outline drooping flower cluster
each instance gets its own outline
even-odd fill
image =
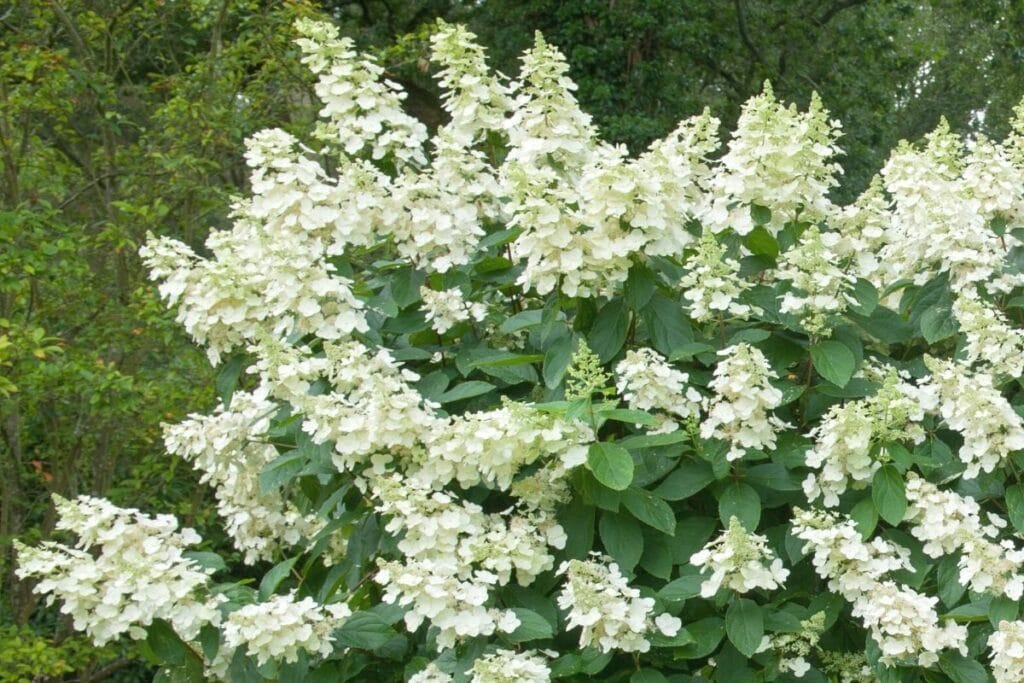
[[[314,515],[303,514],[281,495],[264,493],[260,490],[259,477],[264,467],[279,456],[277,449],[267,441],[266,434],[278,406],[265,398],[262,391],[258,395],[239,391],[232,395],[232,408],[220,407],[214,416],[191,415],[187,421],[164,427],[164,440],[168,452],[183,457],[202,473],[201,481],[215,487],[218,514],[225,520],[225,530],[247,563],[272,559],[278,549],[294,546],[315,534],[324,526],[324,521]]]
[[[480,302],[467,302],[459,288],[452,288],[441,291],[436,291],[426,287],[421,287],[420,292],[423,304],[421,309],[426,312],[426,316],[432,327],[438,334],[443,334],[460,322],[469,321],[482,321],[486,316],[487,310],[486,305]]]
[[[818,574],[829,581],[829,587],[853,604],[852,615],[861,619],[880,649],[882,662],[916,661],[921,667],[937,663],[940,650],[955,649],[966,656],[967,627],[948,620],[941,624],[935,608],[939,598],[928,596],[884,578],[885,574],[901,569],[911,569],[908,551],[877,537],[870,542],[863,541],[852,520],[842,520],[830,513],[794,509],[793,535],[807,542],[803,550],[813,552],[812,562]]]
[[[293,593],[285,595],[274,595],[264,602],[246,605],[232,612],[225,618],[223,626],[224,644],[229,654],[243,647],[261,666],[270,661],[296,662],[301,651],[324,657],[334,652],[333,633],[351,614],[351,610],[343,603],[321,605],[308,596],[298,601]],[[226,654],[219,653],[218,659],[231,659]]]
[[[653,598],[641,598],[639,591],[629,585],[616,563],[599,557],[586,560],[571,560],[559,566],[558,575],[565,575],[565,582],[557,600],[558,606],[568,612],[567,628],[581,627],[580,647],[584,648],[593,644],[603,651],[646,652],[650,649],[650,642],[645,636],[654,629],[669,637],[675,636],[682,624],[679,619],[666,614],[651,618],[655,603]]]
[[[992,673],[997,683],[1013,683],[1024,679],[1024,621],[999,621],[996,631],[988,639],[987,644],[991,650]]]
[[[816,439],[814,447],[806,454],[806,466],[821,471],[809,473],[803,484],[805,494],[811,502],[821,497],[825,506],[834,507],[839,504],[839,498],[848,488],[861,489],[868,484],[887,456],[885,444],[907,440],[917,443],[924,439],[924,431],[920,424],[924,417],[924,411],[917,398],[918,389],[910,384],[893,369],[884,370],[878,369],[876,373],[882,385],[872,397],[833,406],[810,435]]]
[[[687,419],[698,415],[702,398],[696,389],[688,385],[689,375],[674,368],[655,350],[647,348],[628,351],[624,359],[615,366],[616,387],[631,409],[665,413],[658,431],[673,431],[678,427],[673,418]]]
[[[997,309],[976,296],[963,295],[955,299],[952,310],[966,338],[965,353],[967,363],[989,369],[992,375],[1004,375],[1017,378],[1024,374],[1024,334],[1018,329],[1011,327],[1005,316]]]
[[[57,529],[73,533],[79,538],[73,548],[50,540],[35,548],[14,541],[19,563],[16,573],[19,578],[38,580],[34,592],[47,595],[49,604],[57,597],[62,601],[61,612],[72,617],[75,629],[86,632],[100,646],[124,635],[138,639],[146,637],[145,627],[157,619],[167,620],[181,637],[194,640],[204,625],[221,621],[217,605],[224,599],[207,594],[211,572],[183,555],[186,548],[202,541],[194,529],[178,529],[178,521],[171,515],[148,516],[134,509],[119,508],[105,500],[88,496],[70,500],[55,495],[54,500],[58,516]]]
[[[957,455],[966,466],[963,476],[969,479],[978,476],[979,471],[992,472],[1013,452],[1024,449],[1024,421],[995,387],[991,375],[980,373],[972,374],[962,363],[925,356],[925,363],[932,373],[922,384],[919,396],[925,410],[938,412],[949,428],[961,433],[964,441]]]
[[[747,531],[736,517],[731,517],[728,528],[691,557],[689,562],[705,573],[712,573],[701,585],[701,597],[711,598],[723,587],[741,594],[755,589],[774,590],[783,586],[789,574],[788,570],[784,568],[782,562],[768,546],[766,537]]]
[[[700,427],[701,437],[723,439],[731,445],[726,457],[732,461],[741,458],[747,449],[774,449],[776,442],[776,432],[788,426],[784,422],[768,412],[782,404],[783,393],[769,382],[777,377],[761,351],[743,341],[719,352],[722,359],[715,369],[709,388],[716,393],[704,402],[708,415]]]
[[[712,232],[706,230],[700,238],[696,250],[687,263],[688,271],[678,282],[685,299],[690,302],[690,317],[697,321],[704,322],[728,316],[743,319],[753,311],[752,307],[739,301],[743,292],[751,287],[751,283],[739,277],[739,263],[734,259],[728,257],[725,250]]]
[[[974,591],[1004,594],[1011,599],[1018,600],[1024,593],[1024,576],[1020,573],[1024,563],[1024,550],[1017,549],[1011,539],[996,543],[1000,529],[1006,527],[1006,521],[992,514],[988,515],[989,523],[982,524],[980,506],[973,498],[961,496],[953,491],[942,490],[912,472],[907,476],[906,489],[908,507],[905,521],[912,525],[911,533],[924,543],[923,550],[927,555],[936,558],[959,551],[961,555],[958,563],[960,583]]]

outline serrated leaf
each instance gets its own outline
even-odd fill
[[[373,650],[382,646],[398,634],[382,617],[375,613],[363,611],[352,613],[335,632],[335,641],[342,646],[368,650]]]
[[[619,299],[613,299],[602,308],[595,319],[588,338],[589,347],[598,355],[601,363],[608,363],[619,353],[625,341],[629,326],[630,317],[623,300]]]
[[[549,638],[553,637],[553,629],[551,624],[539,614],[532,610],[518,607],[512,609],[520,621],[520,625],[513,631],[506,636],[510,642],[517,643]]]
[[[204,568],[213,570],[214,572],[227,570],[227,566],[222,557],[215,553],[206,551],[186,551],[182,553],[183,557],[189,559]]]
[[[642,264],[634,264],[630,269],[624,287],[623,294],[626,304],[635,311],[642,309],[650,300],[655,290],[656,280],[655,273]]]
[[[748,532],[754,532],[757,528],[761,515],[761,498],[754,488],[743,482],[733,482],[726,487],[719,500],[719,515],[723,525],[728,526],[731,517],[735,516]]]
[[[519,312],[504,320],[499,327],[499,330],[504,333],[510,333],[538,325],[542,322],[543,313],[543,309],[533,309]]]
[[[304,468],[307,462],[307,453],[298,448],[283,454],[265,465],[259,474],[259,489],[262,494],[271,494],[298,475]]]
[[[294,557],[285,560],[277,564],[266,573],[260,582],[259,593],[260,600],[265,600],[271,596],[284,579],[288,577],[298,558]]]
[[[600,537],[606,551],[616,562],[624,573],[631,573],[638,563],[643,552],[644,547],[643,532],[638,522],[633,518],[625,515],[605,512],[601,517],[599,528]]]
[[[560,384],[571,361],[574,345],[571,337],[564,337],[552,343],[544,354],[543,365],[543,377],[545,385],[551,390]]]
[[[161,619],[155,619],[146,629],[147,634],[146,643],[157,657],[164,663],[175,665],[181,663],[184,659],[187,647],[168,622]]]
[[[764,623],[762,609],[750,599],[735,597],[726,611],[725,624],[726,633],[730,641],[740,653],[747,657],[752,657],[760,645],[764,635]]]
[[[657,418],[645,411],[630,409],[603,409],[596,412],[597,416],[605,419],[637,425],[650,426],[655,426],[659,424]]]
[[[945,652],[939,656],[939,669],[948,676],[953,683],[987,683],[990,679],[983,665],[974,659],[955,653]]]
[[[666,500],[673,501],[683,500],[694,495],[703,489],[715,479],[711,466],[703,461],[693,461],[685,460],[653,491],[656,495]]]
[[[858,531],[863,539],[866,540],[870,538],[876,527],[878,522],[878,514],[875,504],[871,498],[866,497],[859,501],[852,509],[850,513],[850,517],[854,522]]]
[[[231,357],[218,371],[215,380],[215,387],[218,396],[225,407],[229,407],[231,402],[231,398],[237,387],[238,381],[245,366],[245,355],[238,354]]]
[[[872,481],[871,494],[875,507],[882,519],[895,526],[901,522],[906,514],[907,504],[904,479],[896,467],[892,465],[886,465],[875,472]]]
[[[618,444],[605,442],[596,442],[591,444],[588,453],[588,467],[599,482],[611,489],[619,491],[624,490],[632,483],[634,472],[634,463],[632,457],[627,450]]]
[[[810,347],[810,353],[815,370],[825,379],[840,388],[844,387],[851,378],[856,367],[856,359],[851,350],[841,343],[833,341],[825,341]]]
[[[860,277],[854,284],[852,290],[852,296],[857,302],[854,310],[863,315],[870,316],[877,306],[879,302],[879,296],[877,291],[872,283]]]
[[[928,308],[922,315],[920,321],[921,332],[927,342],[931,344],[949,338],[958,332],[959,326],[950,306],[942,304],[938,304]]]
[[[622,501],[628,511],[638,520],[670,536],[674,536],[676,523],[675,514],[669,505],[663,500],[647,490],[631,487],[625,491]]]
[[[681,602],[700,595],[700,589],[704,579],[700,574],[692,574],[690,575],[682,576],[666,584],[658,593],[658,597],[669,602]]]

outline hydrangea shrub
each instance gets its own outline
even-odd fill
[[[248,141],[252,195],[236,200],[233,228],[210,235],[204,255],[175,240],[152,237],[141,252],[164,297],[219,371],[220,408],[165,428],[166,449],[201,471],[237,553],[225,562],[171,516],[125,510],[98,499],[57,500],[60,524],[75,545],[19,546],[19,577],[30,579],[97,643],[133,637],[160,667],[160,680],[494,682],[575,681],[954,681],[1024,681],[1024,621],[1017,620],[1024,587],[1024,394],[1024,104],[1007,141],[963,140],[942,124],[919,145],[901,144],[868,189],[850,206],[835,206],[828,195],[840,183],[840,128],[815,97],[805,112],[777,101],[769,87],[748,102],[725,145],[709,112],[690,118],[637,158],[603,141],[576,101],[563,55],[538,36],[515,81],[493,72],[468,30],[440,23],[431,40],[449,121],[432,134],[402,109],[403,91],[329,24],[304,21],[295,26],[323,108],[319,127],[307,141],[270,129]]]

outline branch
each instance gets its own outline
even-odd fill
[[[742,0],[734,0],[734,4],[736,11],[739,31],[742,41],[757,62],[764,62],[760,52],[752,40],[749,34],[746,21],[746,15]]]

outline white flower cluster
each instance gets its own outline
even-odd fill
[[[841,238],[837,232],[821,232],[813,226],[806,229],[797,245],[782,255],[776,277],[790,282],[795,291],[789,291],[782,297],[780,313],[794,313],[801,316],[801,324],[808,333],[814,336],[828,337],[832,333],[828,318],[842,313],[854,300],[849,292],[856,278],[840,269],[836,246]]]
[[[278,450],[266,441],[271,417],[278,411],[278,406],[265,398],[265,391],[256,394],[237,392],[233,395],[231,409],[220,406],[213,416],[190,415],[188,420],[174,425],[164,425],[164,441],[168,452],[182,457],[202,473],[201,482],[210,484],[215,490],[218,514],[225,520],[225,530],[248,565],[260,560],[272,560],[276,551],[299,544],[317,533],[326,523],[315,515],[304,515],[286,499],[276,493],[266,494],[260,491],[259,476],[264,466],[278,457]]]
[[[966,339],[965,354],[967,363],[988,369],[994,375],[1004,375],[1019,379],[1024,374],[1024,333],[1019,329],[1011,327],[1008,320],[998,309],[975,296],[961,295],[954,302],[952,310]]]
[[[74,533],[79,538],[75,547],[48,541],[37,547],[28,547],[15,540],[19,566],[15,571],[18,578],[38,580],[34,592],[47,595],[48,605],[57,597],[62,601],[61,612],[72,617],[75,629],[85,632],[99,646],[125,635],[138,639],[146,637],[145,627],[157,619],[166,620],[183,639],[194,640],[204,625],[221,621],[217,605],[224,599],[206,595],[212,570],[204,569],[183,554],[186,548],[200,543],[201,537],[191,528],[178,529],[177,520],[171,515],[148,516],[134,509],[119,508],[105,500],[83,495],[71,501],[55,495],[54,500],[58,516],[57,529]]]
[[[270,661],[296,662],[300,651],[325,657],[334,652],[333,633],[352,613],[344,603],[322,605],[309,597],[298,600],[293,592],[286,595],[274,595],[264,602],[246,605],[229,614],[224,620],[223,629],[225,653],[218,653],[218,659],[230,660],[230,654],[243,647],[261,666]]]
[[[478,302],[467,302],[464,298],[461,290],[457,287],[441,291],[436,291],[425,286],[420,289],[422,308],[433,329],[439,334],[443,334],[459,323],[470,320],[479,322],[485,319],[487,311],[486,303]]]
[[[408,683],[452,683],[454,678],[440,669],[436,663],[431,662],[424,668],[409,678]]]
[[[961,496],[954,492],[942,490],[911,471],[907,476],[906,489],[908,507],[905,521],[912,525],[911,533],[923,543],[923,553],[935,558],[961,551],[961,555],[958,565],[960,583],[976,592],[991,592],[1005,595],[1013,600],[1019,600],[1024,593],[1024,576],[1020,573],[1024,562],[1024,550],[1017,549],[1012,541],[993,542],[1007,522],[990,512],[987,525],[982,523],[980,506],[973,498]]]
[[[924,411],[917,400],[918,389],[907,382],[893,369],[878,371],[881,376],[881,385],[876,394],[867,398],[833,406],[810,433],[815,439],[814,447],[806,454],[806,466],[821,471],[809,473],[802,485],[809,502],[821,497],[826,508],[839,505],[839,497],[850,487],[857,490],[867,486],[887,455],[883,447],[875,454],[872,445],[907,440],[917,443],[924,439],[925,433],[920,423],[924,418]]]
[[[426,483],[442,485],[456,479],[464,489],[480,483],[508,491],[514,477],[521,469],[542,459],[558,463],[561,474],[586,461],[587,445],[593,438],[591,430],[580,422],[572,422],[535,410],[528,405],[507,401],[501,408],[451,417],[446,423],[438,423],[432,431],[423,436],[424,449],[421,454],[413,453],[410,458],[419,466],[409,475]]]
[[[1005,292],[1024,283],[1024,274],[1007,272],[1005,257],[1017,241],[1008,234],[1001,237],[989,228],[995,213],[1003,213],[1019,202],[1023,177],[1019,168],[1010,182],[1011,192],[1004,198],[993,199],[990,193],[999,191],[984,187],[984,166],[992,161],[984,145],[975,149],[979,156],[972,160],[966,156],[963,142],[951,132],[944,118],[934,132],[927,135],[925,147],[919,151],[904,141],[893,153],[882,171],[886,189],[894,201],[885,246],[879,251],[879,259],[885,266],[890,282],[906,277],[921,285],[939,272],[949,272],[954,290],[966,290],[982,284],[989,292]],[[965,164],[973,170],[968,179],[964,177]]]
[[[810,664],[807,660],[818,642],[821,634],[825,629],[825,612],[817,612],[806,619],[800,621],[800,630],[795,632],[785,632],[764,636],[758,652],[765,651],[771,649],[779,654],[779,671],[783,673],[788,672],[801,679],[810,669]]]
[[[992,673],[996,683],[1016,683],[1024,679],[1024,622],[1002,620],[993,634],[988,638],[987,643],[991,651]]]
[[[716,538],[710,541],[699,551],[691,556],[690,563],[700,569],[703,574],[710,571],[711,575],[701,584],[701,597],[712,598],[723,587],[741,594],[759,588],[766,590],[774,590],[783,586],[789,574],[788,570],[784,568],[782,562],[767,545],[767,538],[747,531],[736,517],[731,517],[728,528]]]
[[[314,91],[324,105],[319,114],[330,121],[330,130],[320,133],[323,139],[337,145],[349,156],[355,156],[368,147],[373,159],[380,159],[389,154],[402,161],[426,163],[422,147],[427,137],[426,127],[402,109],[401,102],[406,96],[398,84],[382,79],[385,70],[368,57],[356,54],[352,38],[339,37],[337,28],[330,23],[299,19],[294,26],[303,37],[296,41],[304,53],[303,62],[318,78]]]
[[[471,683],[546,683],[551,680],[551,671],[544,659],[533,651],[517,652],[510,650],[499,649],[494,653],[482,656],[475,661],[471,670],[472,676]]]
[[[778,378],[761,351],[744,341],[717,352],[721,357],[709,387],[715,394],[704,401],[707,415],[700,427],[701,438],[721,438],[730,444],[727,460],[740,459],[748,448],[775,449],[776,432],[789,425],[768,412],[782,404],[782,391],[771,385],[770,380]]]
[[[625,358],[615,366],[616,389],[632,409],[665,413],[658,431],[674,431],[678,425],[672,418],[685,419],[699,415],[702,397],[695,388],[688,386],[689,375],[674,368],[655,350],[648,348],[627,351]]]
[[[440,648],[452,647],[459,639],[515,630],[520,623],[514,612],[489,607],[491,589],[508,583],[514,570],[520,584],[527,585],[539,574],[553,568],[553,559],[546,549],[551,540],[564,544],[565,534],[552,520],[549,537],[521,515],[485,514],[481,507],[398,475],[375,478],[371,483],[378,510],[390,518],[385,530],[396,535],[405,532],[397,546],[404,556],[404,561],[381,562],[375,580],[384,586],[384,601],[411,607],[404,617],[407,628],[412,632],[426,619],[441,631],[437,637]]]
[[[599,557],[588,560],[570,560],[559,567],[558,574],[566,577],[557,599],[558,606],[568,612],[567,628],[581,627],[580,647],[584,648],[594,644],[604,652],[619,650],[625,652],[647,652],[651,646],[645,635],[655,629],[669,637],[674,637],[681,627],[681,620],[665,613],[651,619],[655,602],[653,598],[641,598],[638,590],[630,586],[615,562]]]
[[[938,413],[949,428],[961,433],[964,441],[957,455],[966,466],[963,476],[969,479],[978,476],[979,471],[992,472],[1013,452],[1024,449],[1024,421],[995,387],[992,376],[984,373],[972,374],[963,363],[925,356],[925,364],[933,373],[922,382],[919,397],[925,410]]]
[[[842,168],[832,159],[841,152],[836,144],[840,126],[838,121],[830,120],[817,94],[813,95],[807,113],[801,113],[793,106],[787,108],[775,98],[771,85],[766,82],[762,94],[747,101],[742,109],[735,132],[726,152],[708,181],[711,198],[703,220],[716,233],[731,228],[740,235],[746,235],[755,228],[750,208],[755,205],[770,209],[771,217],[764,227],[776,235],[786,223],[797,219],[812,222],[828,216],[833,208],[826,195],[838,182],[836,178]]]
[[[937,663],[940,650],[953,648],[966,655],[967,628],[950,620],[940,624],[935,608],[939,598],[928,596],[884,578],[884,574],[901,569],[911,569],[908,551],[878,538],[864,542],[852,521],[829,513],[794,509],[793,535],[806,542],[804,552],[813,551],[812,562],[818,574],[829,581],[829,587],[852,603],[852,615],[862,619],[866,628],[880,648],[883,663],[914,661],[922,667]]]
[[[742,293],[751,287],[751,283],[739,276],[739,262],[727,256],[724,248],[711,231],[705,231],[700,238],[695,252],[686,263],[688,270],[678,283],[686,300],[690,302],[689,316],[697,322],[707,322],[726,315],[741,319],[746,318],[754,310],[751,306],[738,301]]]
[[[401,367],[386,349],[380,349],[373,353],[361,343],[352,341],[339,344],[325,344],[325,352],[329,363],[327,376],[334,390],[327,393],[307,396],[294,405],[304,413],[302,428],[317,443],[334,442],[333,462],[340,471],[351,471],[370,460],[379,472],[392,460],[392,450],[396,448],[412,449],[438,422],[432,411],[438,406],[424,399],[409,383],[418,380],[418,375]]]
[[[836,209],[828,221],[838,239],[832,248],[841,260],[850,264],[854,273],[869,281],[878,289],[883,289],[882,268],[877,255],[885,243],[890,221],[889,202],[886,197],[881,176],[875,175],[866,190],[850,205]]]

